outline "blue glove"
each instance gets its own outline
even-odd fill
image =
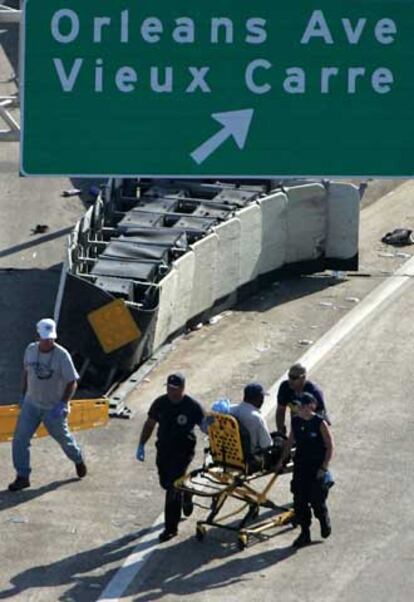
[[[317,478],[321,480],[323,486],[329,489],[331,487],[334,485],[334,480],[332,474],[329,470],[319,469],[317,476]]]
[[[225,414],[229,414],[230,410],[230,400],[226,398],[222,398],[214,402],[211,407],[211,410],[215,412]]]
[[[207,428],[213,424],[215,420],[215,416],[209,415],[204,418],[204,421]]]
[[[201,431],[205,434],[208,434],[208,427],[212,425],[213,424],[215,420],[215,416],[211,415],[209,415],[204,417],[200,425],[200,427]]]
[[[56,419],[64,417],[68,412],[68,405],[65,401],[60,401],[50,410],[49,414],[51,418]]]
[[[143,444],[139,444],[136,453],[136,459],[141,462],[144,462],[145,460],[145,448]]]
[[[327,470],[325,473],[323,480],[325,487],[329,488],[333,486],[335,482],[332,474],[331,471]]]

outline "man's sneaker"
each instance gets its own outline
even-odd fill
[[[162,543],[168,541],[177,535],[177,531],[170,531],[164,530],[159,536],[159,542]]]
[[[332,528],[331,530],[331,525],[329,515],[327,515],[327,516],[320,519],[320,525],[321,537],[325,539],[329,537],[331,534]]]
[[[15,480],[11,483],[10,483],[8,487],[9,491],[13,491],[14,492],[22,490],[26,488],[30,487],[30,483],[29,478],[20,476],[17,476]]]
[[[184,492],[183,497],[182,507],[183,509],[183,513],[185,517],[189,517],[192,515],[194,507],[192,499],[192,495],[187,493],[188,492]]]
[[[80,462],[75,464],[76,468],[76,472],[78,477],[81,478],[85,477],[87,473],[87,468],[84,462],[82,461]]]
[[[311,542],[310,531],[308,530],[302,530],[299,536],[293,541],[292,545],[297,548],[300,548],[309,545]]]

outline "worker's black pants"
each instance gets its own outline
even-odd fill
[[[177,453],[170,450],[161,452],[158,450],[156,461],[159,477],[161,487],[166,491],[164,511],[165,519],[165,530],[169,532],[176,532],[181,516],[183,494],[174,487],[174,483],[177,479],[185,474],[190,463],[193,458],[193,454],[189,454]]]
[[[316,479],[316,471],[299,468],[295,467],[292,480],[291,487],[293,495],[295,515],[296,522],[304,529],[309,529],[311,522],[311,508],[315,516],[320,521],[329,522],[329,515],[326,503],[329,490],[323,483],[323,479]]]

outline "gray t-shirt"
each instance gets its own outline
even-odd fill
[[[261,414],[259,409],[255,408],[252,404],[245,402],[241,402],[240,404],[230,406],[230,414],[237,418],[249,433],[250,439],[250,444],[251,452],[254,453],[259,450],[271,446],[273,442],[266,424]]]
[[[24,367],[27,371],[27,388],[25,400],[42,409],[51,409],[57,402],[61,401],[65,388],[69,382],[79,379],[79,375],[75,368],[71,357],[68,351],[57,343],[50,352],[45,353],[40,351],[37,343],[30,343],[26,349],[24,356]]]

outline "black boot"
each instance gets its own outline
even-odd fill
[[[24,477],[17,475],[15,481],[9,484],[8,488],[9,490],[14,492],[22,490],[26,488],[30,487],[30,482],[28,477]]]
[[[293,541],[292,545],[297,548],[300,548],[309,545],[311,542],[310,532],[309,528],[302,528],[300,535]]]
[[[182,505],[183,513],[185,517],[189,517],[192,515],[194,507],[193,504],[192,497],[191,493],[190,493],[186,491],[184,493],[183,491]]]
[[[330,518],[328,512],[327,512],[319,519],[320,523],[321,537],[325,539],[329,537],[331,534],[331,525]]]

